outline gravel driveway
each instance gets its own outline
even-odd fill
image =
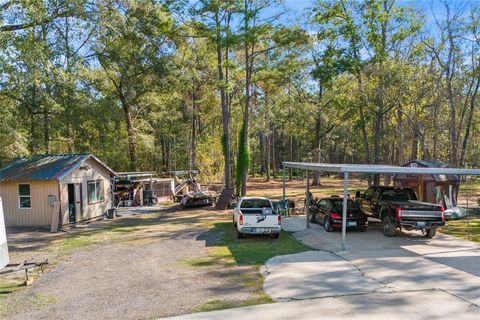
[[[4,316],[15,319],[140,319],[170,316],[190,313],[197,306],[216,299],[224,301],[243,301],[252,296],[255,290],[231,280],[245,273],[257,272],[252,268],[235,266],[222,270],[211,268],[197,268],[190,266],[185,261],[206,257],[207,250],[205,242],[215,240],[210,238],[220,236],[215,234],[204,237],[209,222],[223,218],[227,219],[231,216],[226,212],[222,214],[217,211],[203,210],[188,210],[162,209],[155,212],[123,217],[113,223],[125,222],[126,227],[116,230],[115,237],[106,237],[104,242],[74,249],[60,261],[54,269],[42,276],[28,289],[15,294],[10,294],[2,304],[8,308],[3,310]],[[100,222],[90,228],[95,230],[95,239],[101,239],[110,222]],[[10,238],[15,256],[15,239]]]

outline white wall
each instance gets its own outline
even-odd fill
[[[69,223],[68,210],[68,183],[81,184],[82,194],[82,208],[81,212],[77,212],[77,221],[85,220],[100,216],[106,212],[111,206],[112,193],[110,175],[109,171],[95,161],[95,160],[90,159],[73,171],[67,176],[60,181],[60,186],[62,218],[61,224],[65,224]],[[103,180],[104,190],[104,201],[100,203],[88,204],[87,181]],[[81,167],[87,165],[89,170],[81,169]]]
[[[2,201],[2,199],[0,196],[0,269],[6,266],[9,262],[9,258],[7,241],[4,217]]]

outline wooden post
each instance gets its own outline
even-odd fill
[[[58,230],[59,224],[60,200],[59,202],[58,200],[54,202],[54,205],[52,213],[51,226],[51,231],[52,233],[56,233]]]
[[[423,175],[420,174],[418,177],[418,196],[420,201],[424,201],[423,196]]]

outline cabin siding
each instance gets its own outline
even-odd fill
[[[89,159],[80,166],[75,169],[60,181],[61,207],[61,224],[69,224],[68,195],[68,184],[79,184],[81,188],[81,204],[77,208],[76,221],[86,220],[101,216],[111,207],[112,196],[110,172],[101,165],[91,159]],[[87,181],[102,180],[104,188],[104,201],[98,203],[88,204]],[[88,166],[88,170],[85,170],[85,165]]]
[[[48,204],[48,195],[54,195],[56,199],[59,199],[59,194],[58,181],[54,180],[44,181],[32,181],[24,180],[26,181],[0,182],[0,196],[3,201],[5,220],[6,227],[44,226],[51,226],[53,207]],[[19,201],[18,184],[30,184],[31,202],[31,208],[19,208]]]

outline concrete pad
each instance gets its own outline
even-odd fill
[[[325,298],[285,302],[202,313],[169,318],[179,320],[222,320],[227,319],[231,320],[250,319],[274,320],[293,319],[313,320],[322,319],[335,320],[339,319],[362,320],[386,320],[423,319],[427,320],[436,319],[479,320],[480,308],[440,290],[428,290],[426,291],[419,291],[396,293],[382,293]]]
[[[311,251],[295,254],[275,257],[267,261],[266,265],[262,269],[262,273],[266,276],[263,289],[268,294],[275,300],[279,301],[290,299],[308,299],[320,297],[336,296],[352,294],[369,293],[381,289],[385,290],[384,286],[379,282],[364,276],[360,272],[354,265],[332,253],[323,251]]]
[[[340,252],[341,232],[327,233],[321,226],[315,225],[310,229],[293,233],[295,238],[313,248],[321,250],[337,251],[337,255],[348,260],[360,270],[367,277],[375,280],[395,290],[400,291],[416,289],[432,289],[436,288],[448,291],[472,303],[480,305],[480,247],[475,243],[440,234],[432,239],[424,238],[420,232],[398,232],[397,237],[389,238],[384,236],[379,225],[373,222],[367,232],[347,232],[347,252]]]
[[[293,232],[301,231],[306,229],[306,217],[304,216],[300,216],[296,217],[290,217],[282,218],[282,229],[286,231]]]

